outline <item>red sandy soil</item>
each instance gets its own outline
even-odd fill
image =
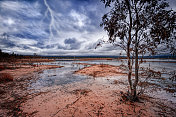
[[[33,72],[37,72],[47,69],[59,68],[63,66],[51,65],[32,65],[34,66],[28,65],[22,65],[21,68],[15,69],[7,69],[0,71],[0,75],[3,74],[1,75],[6,74],[7,74],[13,77],[13,81],[14,80],[27,74],[29,74]]]
[[[34,72],[38,72],[46,69],[59,68],[63,66],[51,65],[42,65],[39,63],[46,62],[52,62],[55,60],[53,59],[49,59],[37,58],[33,58],[31,59],[15,59],[8,62],[0,62],[0,82],[3,81],[4,78],[8,80],[9,78],[9,81],[15,80],[15,79]],[[32,63],[36,63],[41,65],[36,65]]]
[[[11,64],[13,62],[15,64],[21,63],[25,63],[34,62],[32,63],[37,62],[51,62],[56,61],[54,59],[50,59],[36,58],[32,58],[30,59],[12,59],[11,62],[9,61]],[[5,62],[0,62],[0,65],[6,64],[10,64],[9,63]]]
[[[0,71],[6,69],[12,69],[21,68],[22,66],[23,64],[23,66],[27,64],[39,63],[37,64],[39,64],[43,62],[52,62],[56,60],[52,59],[49,59],[37,58],[34,58],[30,59],[12,59],[9,61],[4,61],[2,62],[1,60],[0,65]]]
[[[0,97],[0,116],[5,116],[9,115],[12,116],[45,117],[120,117],[122,116],[127,117],[129,116],[134,117],[138,116],[141,117],[172,116],[176,115],[174,104],[170,104],[170,102],[165,103],[159,100],[145,96],[140,96],[140,102],[134,102],[134,103],[122,100],[122,96],[120,92],[123,91],[123,92],[127,91],[126,83],[127,82],[123,81],[125,76],[122,76],[117,73],[121,72],[119,67],[106,65],[105,65],[94,65],[86,69],[94,69],[88,72],[100,70],[99,71],[103,69],[105,73],[102,73],[96,76],[113,75],[118,75],[116,79],[120,82],[112,82],[106,78],[94,79],[87,79],[83,82],[78,82],[70,84],[63,86],[47,87],[41,90],[32,92],[28,90],[26,90],[20,87],[27,87],[23,84],[28,84],[29,80],[18,85],[21,82],[17,82],[13,85],[9,85],[12,87],[3,88],[7,92],[3,94],[1,99]],[[103,80],[103,79],[110,83],[104,83],[98,80]],[[111,73],[110,70],[116,70]],[[48,66],[43,67],[43,69]],[[107,69],[104,68],[106,66]],[[33,79],[33,77],[30,78]]]
[[[69,85],[67,85],[65,89],[61,87],[56,87],[52,89],[50,89],[51,91],[47,93],[44,93],[26,101],[26,102],[22,104],[21,108],[25,114],[26,112],[28,116],[43,117],[98,117],[122,117],[122,116],[126,117],[130,116],[131,117],[154,117],[159,116],[163,114],[171,117],[174,111],[172,109],[172,114],[168,113],[171,111],[169,111],[170,107],[165,107],[162,102],[158,102],[154,99],[144,96],[142,97],[140,102],[134,102],[136,103],[121,101],[121,96],[120,91],[124,91],[127,89],[122,86],[123,85],[117,84],[119,85],[107,84],[100,84],[96,82],[90,82],[86,83],[77,83]]]
[[[119,66],[115,66],[111,65],[99,64],[101,65],[93,65],[89,67],[86,67],[75,72],[76,74],[89,75],[87,76],[100,77],[112,76],[123,75],[128,75],[125,73],[123,73]]]
[[[22,63],[35,62],[52,62],[56,60],[52,59],[48,59],[38,58],[39,59],[36,58],[32,59],[20,59],[16,61],[20,63],[21,62]]]
[[[49,87],[38,91],[31,92],[25,89],[21,88],[28,84],[29,80],[25,82],[15,82],[15,84],[7,86],[7,88],[4,88],[6,93],[2,92],[3,95],[0,95],[0,116],[5,116],[9,115],[13,116],[46,117],[122,117],[120,116],[129,117],[127,116],[134,117],[138,116],[141,117],[172,116],[176,115],[175,109],[175,105],[170,102],[165,103],[166,101],[149,97],[144,95],[140,97],[140,102],[130,102],[122,100],[122,96],[120,92],[125,92],[128,90],[124,78],[126,74],[117,66],[107,65],[92,65],[92,66],[84,68],[74,73],[78,74],[82,74],[97,77],[103,77],[98,79],[86,79],[86,81],[69,84],[62,86]],[[33,67],[19,70],[15,71],[5,71],[12,74],[17,77],[22,76],[26,76],[24,79],[29,76],[23,74],[29,74],[33,71],[41,70],[50,68],[54,68],[51,66],[43,65],[38,67],[33,68]],[[106,77],[114,75],[117,81],[112,82]],[[98,80],[102,80],[104,79],[109,83],[104,83]],[[32,76],[31,79],[35,79]],[[59,66],[54,66],[55,67]]]

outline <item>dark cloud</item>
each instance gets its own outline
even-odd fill
[[[69,39],[65,39],[64,43],[67,44],[75,44],[76,43],[76,39],[74,38],[67,38]]]
[[[43,41],[38,41],[36,45],[35,43],[34,46],[39,48],[42,49],[46,48],[46,46]]]
[[[81,42],[78,41],[74,38],[67,38],[69,39],[65,39],[64,42],[66,45],[70,45],[66,48],[68,49],[72,49],[70,50],[75,49],[79,49],[81,45]]]
[[[22,48],[25,49],[30,49],[32,48],[26,45],[22,45]]]
[[[2,50],[11,51],[15,48],[17,53],[29,53],[33,54],[33,51],[46,55],[62,54],[66,55],[73,54],[106,54],[108,50],[114,55],[115,50],[120,48],[115,48],[112,46],[103,46],[98,49],[94,49],[97,43],[98,39],[108,36],[99,25],[101,21],[102,16],[109,11],[109,8],[105,8],[103,3],[98,0],[0,0],[0,34],[3,34],[5,31],[9,36],[7,40],[0,39],[0,47]],[[173,9],[176,9],[175,0],[168,0],[168,1]],[[75,38],[69,38],[73,36]]]
[[[2,47],[2,46],[6,48],[11,48],[16,46],[14,42],[8,39],[9,37],[10,36],[6,33],[4,33],[0,35],[0,45],[1,43],[0,47]]]
[[[22,51],[29,50],[33,51],[34,49],[39,52],[42,52],[42,50],[55,51],[53,52],[68,50],[67,53],[71,52],[71,50],[78,50],[82,48],[81,52],[82,51],[87,48],[82,47],[89,42],[95,38],[88,39],[90,38],[84,38],[90,34],[91,37],[100,30],[99,23],[101,19],[101,14],[106,11],[100,1],[92,0],[54,0],[50,1],[46,0],[1,0],[0,3],[0,34],[5,32],[12,36],[7,40],[1,42],[1,49],[5,49],[10,51],[10,47],[16,47],[17,51],[21,52]],[[16,40],[22,41],[18,44]],[[28,39],[30,42],[25,43]],[[68,38],[70,37],[76,37],[74,38]],[[30,40],[35,40],[35,42]],[[50,51],[46,53],[51,53]]]
[[[16,45],[13,41],[6,39],[0,38],[0,42],[1,46],[3,46],[5,48],[11,48],[16,46]]]

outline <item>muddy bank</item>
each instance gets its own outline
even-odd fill
[[[0,62],[0,71],[8,69],[16,69],[23,68],[31,66],[41,65],[43,62],[52,62],[56,60],[52,59],[47,59],[37,58],[34,58],[30,59],[12,59],[1,61]]]
[[[75,72],[75,74],[88,75],[88,76],[99,77],[113,76],[122,75],[128,75],[125,73],[123,73],[122,68],[121,70],[119,66],[108,65],[104,64],[96,65],[94,63],[94,65],[87,67],[86,67]]]
[[[32,65],[34,66],[28,65],[22,65],[20,68],[16,69],[8,69],[0,71],[0,82],[4,80],[2,79],[7,77],[7,74],[9,78],[13,80],[18,79],[16,78],[23,77],[25,75],[29,74],[33,72],[38,72],[46,69],[50,69],[59,68],[63,66],[51,65]]]
[[[30,97],[28,89],[27,91],[27,86],[28,86],[30,82],[28,81],[33,80],[34,80],[38,74],[38,72],[32,72],[32,73],[24,75],[23,77],[20,77],[14,81],[8,82],[6,82],[0,83],[0,116],[4,117],[9,116],[23,116],[25,115],[20,108],[21,104],[21,103],[25,103],[25,100],[26,102],[28,96]]]
[[[23,68],[22,68],[11,70],[7,69],[2,71],[0,71],[0,78],[2,78],[2,74],[7,74],[11,76],[13,78],[12,81],[5,81],[2,79],[2,82],[0,82],[0,116],[4,117],[7,116],[31,116],[31,115],[24,113],[23,110],[20,109],[22,103],[24,103],[29,99],[46,92],[32,92],[27,88],[31,83],[36,81],[39,77],[39,74],[43,72],[43,70],[48,69],[53,69],[62,67],[63,66],[51,65],[39,65],[34,67],[25,65]],[[7,77],[3,77],[5,78]]]
[[[22,63],[33,62],[37,63],[35,62],[52,62],[56,60],[52,59],[46,59],[38,58],[35,58],[31,59],[18,59],[17,62]]]

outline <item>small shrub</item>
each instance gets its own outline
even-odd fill
[[[118,84],[118,81],[116,80],[113,81],[114,84]]]
[[[172,82],[175,81],[176,81],[176,71],[172,71],[170,72],[169,73],[169,78]]]
[[[90,91],[91,93],[91,90],[89,89],[75,89],[77,90],[73,90],[71,93],[78,95],[80,94],[81,95],[87,96]]]
[[[2,94],[7,93],[2,89],[0,89],[0,94]]]
[[[112,84],[120,84],[124,85],[126,84],[122,81],[114,80]]]
[[[13,81],[13,76],[9,75],[11,74],[5,73],[0,73],[0,82],[6,82]]]
[[[6,68],[2,65],[0,65],[0,71],[4,70]]]

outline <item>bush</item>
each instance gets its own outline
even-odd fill
[[[5,68],[5,66],[1,65],[0,66],[0,71],[4,70]]]
[[[0,82],[6,82],[13,81],[13,76],[9,75],[11,74],[5,73],[0,73]]]

